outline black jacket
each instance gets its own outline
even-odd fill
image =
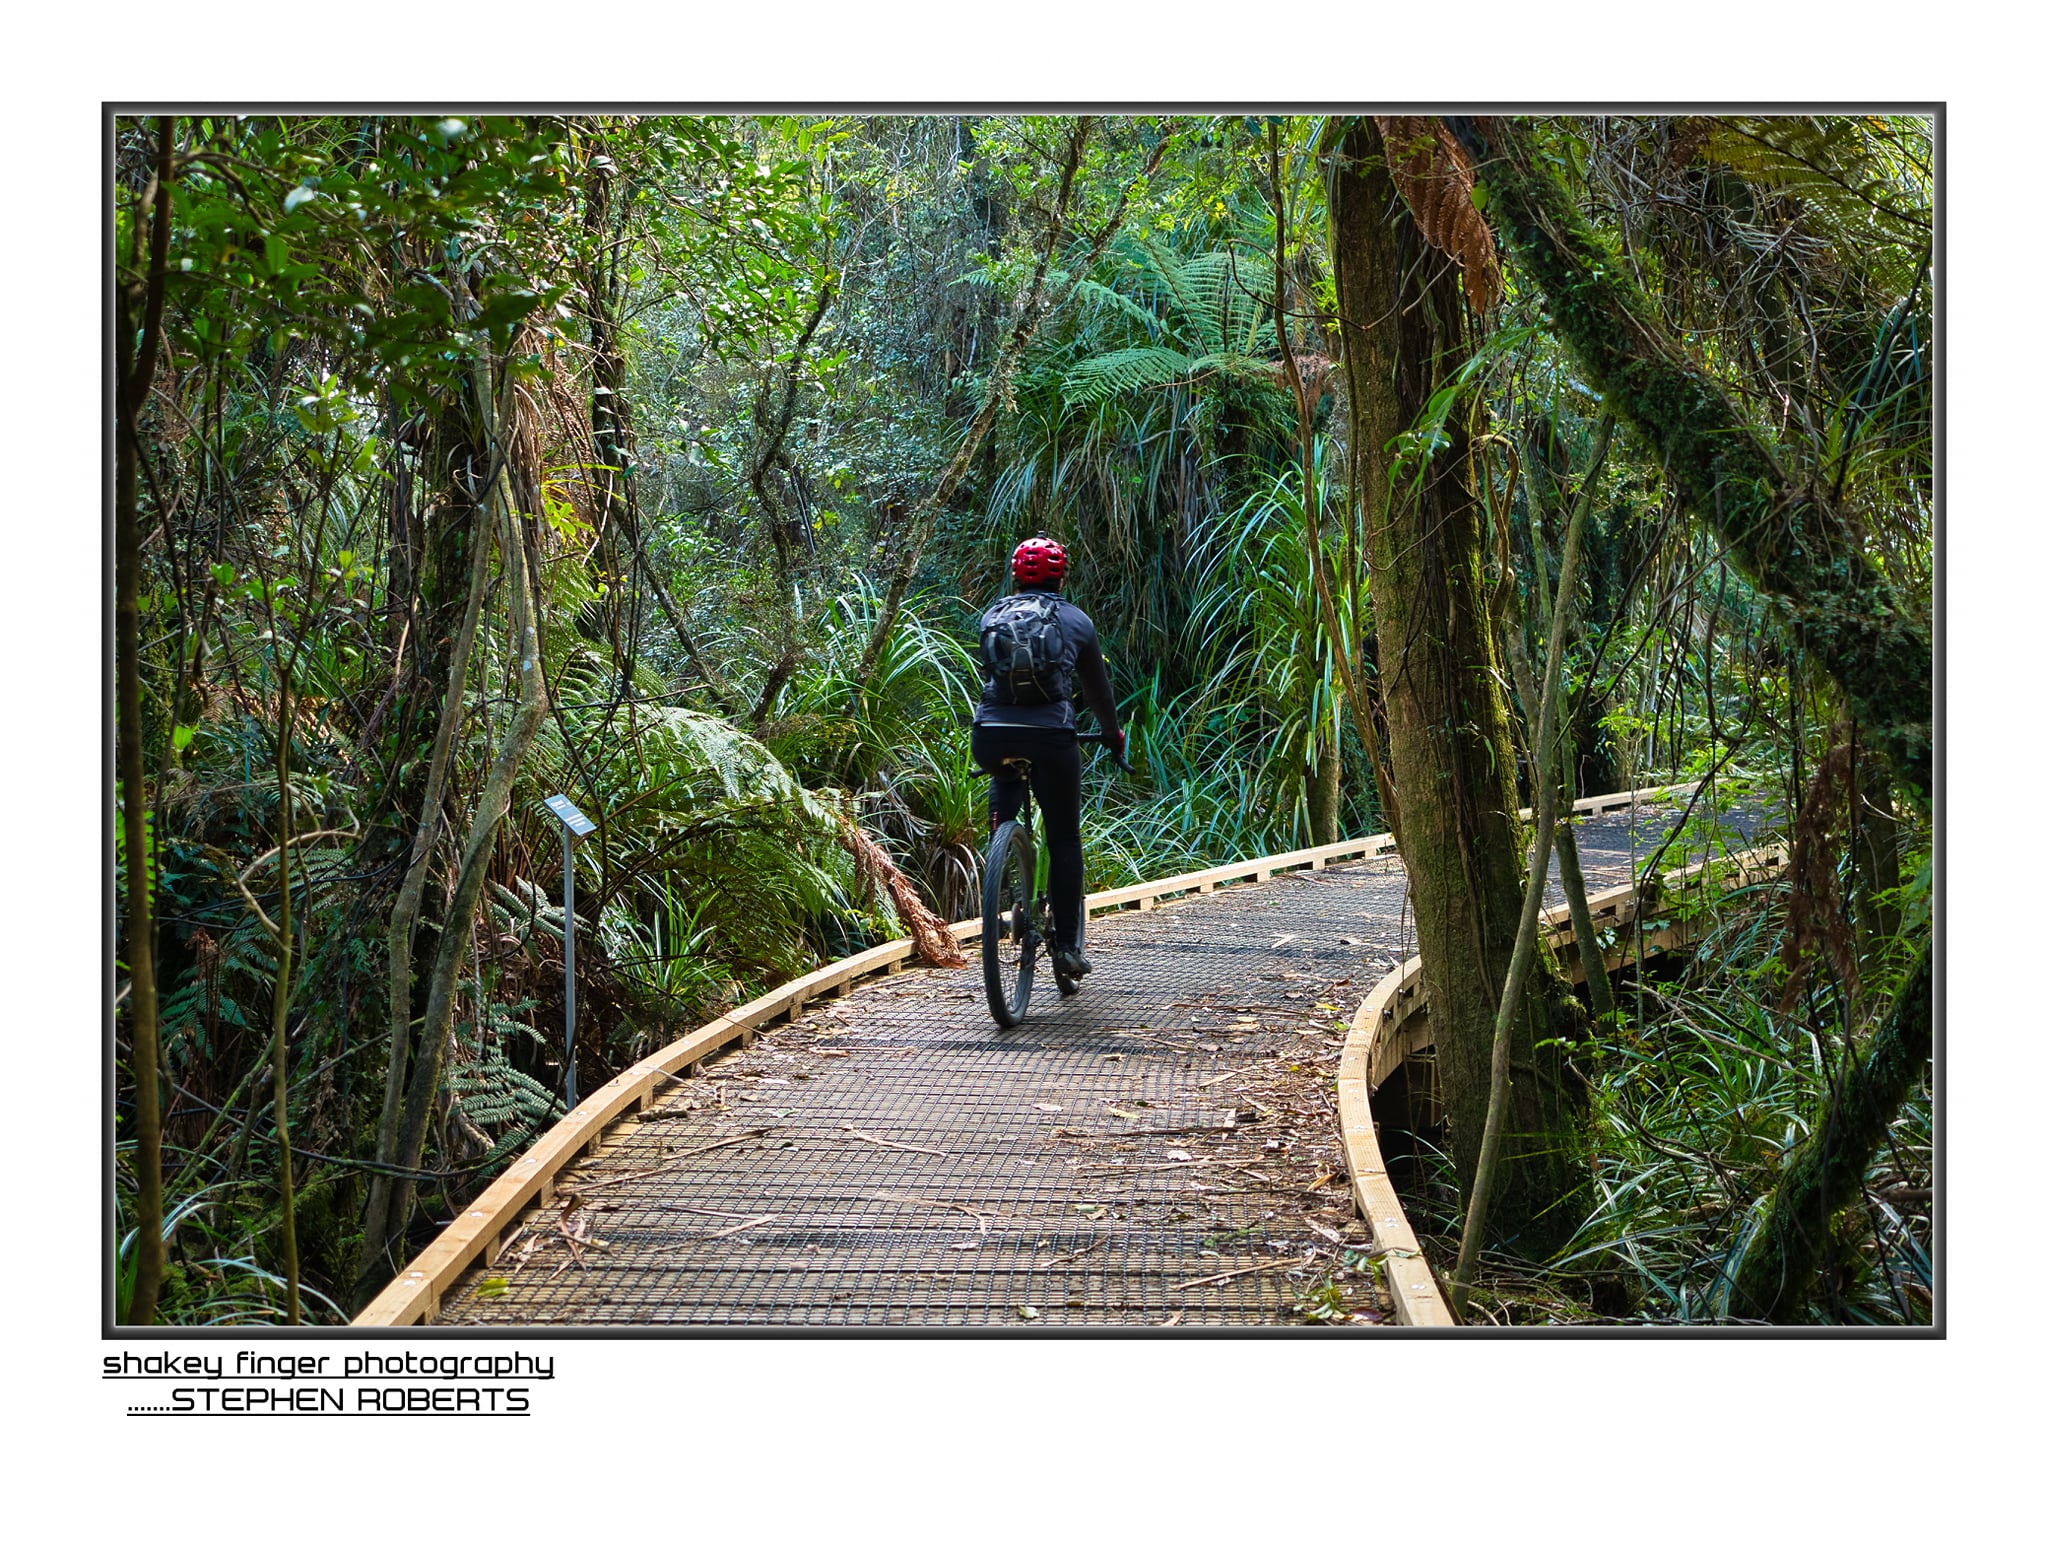
[[[1024,727],[1049,730],[1074,728],[1075,722],[1072,697],[1077,688],[1084,703],[1093,711],[1102,731],[1115,733],[1120,727],[1095,627],[1086,613],[1062,597],[1058,601],[1060,627],[1066,646],[1060,673],[1061,698],[1044,705],[1003,704],[995,701],[993,684],[984,662],[984,691],[974,714],[975,726]],[[1019,592],[1048,592],[1057,596],[1056,586],[1020,587]]]

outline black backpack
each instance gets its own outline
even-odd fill
[[[981,626],[981,647],[984,669],[994,686],[994,698],[997,703],[1024,705],[1052,704],[1066,698],[1064,679],[1068,653],[1067,642],[1060,623],[1058,597],[1046,592],[1023,592],[1000,599],[984,614]]]

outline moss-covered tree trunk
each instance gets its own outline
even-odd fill
[[[1366,119],[1344,133],[1330,171],[1331,237],[1361,494],[1367,510],[1373,605],[1394,778],[1402,808],[1401,844],[1410,882],[1454,1161],[1467,1194],[1476,1175],[1487,1107],[1494,1017],[1514,946],[1522,900],[1524,845],[1516,811],[1513,748],[1486,603],[1483,518],[1470,481],[1465,431],[1454,413],[1446,437],[1416,479],[1394,473],[1392,448],[1470,354],[1457,268],[1425,243],[1385,168],[1380,132]],[[1557,1044],[1540,1048],[1563,1015],[1554,972],[1543,964],[1512,1035],[1503,1166],[1492,1205],[1493,1235],[1539,1257],[1571,1234],[1588,1176],[1582,1086],[1568,1078]]]
[[[1780,464],[1763,432],[1746,417],[1730,393],[1673,339],[1627,265],[1583,216],[1535,152],[1527,127],[1510,119],[1449,118],[1445,121],[1476,164],[1492,215],[1545,295],[1557,331],[1609,405],[1659,450],[1668,477],[1694,517],[1715,532],[1745,575],[1784,607],[1796,645],[1828,671],[1908,797],[1924,805],[1933,796],[1932,655],[1928,625],[1870,558],[1845,514],[1822,484]],[[1741,1316],[1801,1319],[1830,1216],[1849,1202],[1893,1116],[1923,1072],[1931,1040],[1931,968],[1925,950],[1886,1023],[1839,1083],[1816,1120],[1813,1136],[1790,1160],[1732,1286],[1731,1309]]]
[[[1805,1321],[1809,1296],[1833,1216],[1857,1200],[1863,1178],[1901,1105],[1926,1074],[1931,1053],[1933,1012],[1931,951],[1925,947],[1886,1018],[1864,1048],[1844,1063],[1839,1081],[1813,1132],[1793,1153],[1755,1235],[1735,1273],[1728,1307],[1734,1315],[1782,1323]]]
[[[1928,626],[1866,554],[1861,540],[1824,486],[1784,466],[1726,389],[1670,336],[1656,308],[1633,280],[1631,268],[1579,212],[1555,175],[1539,161],[1526,128],[1512,119],[1450,118],[1445,121],[1475,162],[1492,216],[1545,296],[1556,330],[1606,402],[1660,453],[1669,478],[1696,519],[1712,527],[1744,574],[1785,608],[1795,642],[1828,671],[1905,788],[1923,803],[1932,792],[1932,651]]]

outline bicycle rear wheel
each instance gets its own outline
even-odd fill
[[[1021,1020],[1029,1000],[1040,939],[1031,907],[1035,857],[1030,832],[1014,820],[1000,825],[991,842],[986,863],[984,884],[982,950],[985,988],[992,1017],[1004,1028],[1014,1027]]]

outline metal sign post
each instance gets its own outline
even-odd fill
[[[567,796],[559,794],[547,798],[544,803],[561,824],[563,832],[563,896],[566,1064],[565,1069],[565,1105],[572,1110],[577,1106],[575,1066],[575,1030],[576,1026],[575,977],[574,848],[576,838],[595,831],[595,824],[579,810]]]

